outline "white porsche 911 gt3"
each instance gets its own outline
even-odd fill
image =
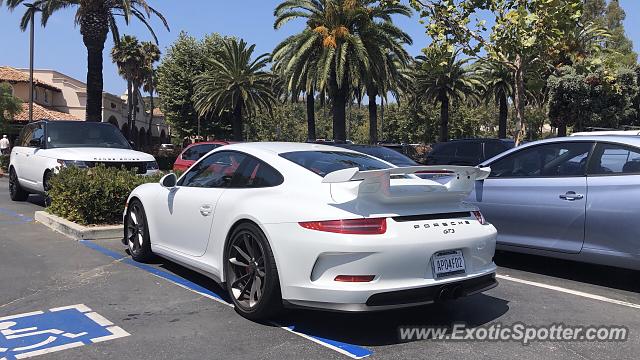
[[[484,179],[490,173],[487,168],[451,166],[418,166],[398,168],[381,160],[351,150],[316,144],[282,143],[242,143],[220,147],[200,159],[178,179],[174,174],[166,175],[159,184],[145,184],[132,191],[124,213],[125,235],[123,241],[136,261],[144,261],[157,254],[209,276],[225,286],[237,310],[248,319],[268,318],[283,306],[315,308],[338,311],[370,311],[418,305],[477,293],[496,286],[494,256],[496,229],[485,221],[477,208],[462,201],[472,189],[476,180]],[[438,181],[421,179],[414,173],[436,173],[443,177]]]

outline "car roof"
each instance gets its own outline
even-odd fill
[[[636,136],[640,135],[640,130],[616,130],[612,131],[603,131],[583,132],[579,132],[571,134],[571,136],[600,136],[619,135],[632,136]]]
[[[640,147],[640,136],[618,135],[580,135],[582,136],[552,138],[530,142],[506,151],[491,158],[484,161],[481,165],[487,164],[514,152],[527,148],[543,144],[563,142],[605,142],[616,143]]]
[[[280,154],[289,152],[304,151],[344,151],[353,152],[351,150],[339,147],[320,144],[308,143],[280,142],[249,142],[245,143],[238,143],[225,146],[225,149],[234,149],[234,150],[251,152],[256,151],[263,151],[275,154]]]

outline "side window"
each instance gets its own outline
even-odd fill
[[[34,129],[33,125],[27,125],[22,129],[19,141],[17,146],[24,147],[28,147],[28,144],[32,137],[33,127]]]
[[[185,160],[189,160],[196,161],[198,160],[212,150],[220,146],[215,144],[205,144],[201,145],[197,145],[190,148],[185,151],[181,157]]]
[[[250,157],[249,156],[243,165],[240,173],[234,179],[232,187],[237,188],[248,188],[271,187],[280,185],[284,180],[281,174],[271,166],[257,159]]]
[[[31,139],[29,140],[39,140],[41,144],[44,144],[45,133],[44,129],[44,125],[42,123],[35,125],[35,126],[31,135]]]
[[[236,171],[246,156],[240,153],[227,151],[223,151],[212,154],[195,165],[182,177],[178,185],[188,187],[202,187],[213,188],[228,187],[231,183]]]
[[[588,175],[626,174],[640,174],[640,149],[622,145],[608,144],[598,144],[595,152],[589,167]]]
[[[493,141],[485,143],[485,159],[489,159],[507,150],[508,148],[506,145],[499,142],[494,142]]]
[[[458,144],[457,149],[456,156],[466,158],[481,158],[481,143],[473,142],[462,142]]]
[[[513,153],[495,162],[490,165],[492,170],[490,178],[516,178],[539,177],[559,177],[584,176],[589,153],[593,144],[589,142],[562,142],[535,146]]]

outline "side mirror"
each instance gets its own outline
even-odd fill
[[[177,178],[175,174],[174,173],[170,173],[161,178],[160,182],[161,186],[165,187],[166,188],[173,188],[176,186],[177,182]]]
[[[29,142],[29,147],[41,148],[42,144],[40,139],[39,138],[37,139],[31,139]]]

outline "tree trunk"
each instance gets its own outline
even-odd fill
[[[330,78],[330,96],[332,101],[333,129],[333,137],[335,141],[346,141],[346,115],[347,91],[347,87],[339,88],[337,82],[335,69],[333,69]]]
[[[523,141],[526,135],[526,126],[524,112],[524,98],[525,94],[523,66],[522,59],[521,55],[516,55],[515,66],[515,80],[514,103],[516,116],[516,120],[519,124],[519,130],[516,136],[515,142],[517,147]]]
[[[506,94],[500,94],[499,103],[499,125],[498,136],[501,140],[507,138],[507,129],[508,109],[508,105],[507,98]]]
[[[306,107],[307,117],[308,137],[307,137],[309,141],[316,141],[315,113],[315,99],[313,91],[309,91],[306,95]]]
[[[369,100],[368,106],[369,116],[369,144],[375,144],[378,142],[377,115],[377,106],[376,102],[377,92],[376,90],[372,90],[367,92]]]
[[[137,129],[137,123],[138,103],[138,92],[139,86],[138,88],[137,84],[133,84],[132,87],[133,98],[132,103],[133,108],[132,111],[132,119],[133,127],[134,125]],[[138,139],[134,139],[136,140],[140,139],[139,138],[139,136]]]
[[[440,118],[440,133],[439,137],[440,142],[447,142],[449,137],[448,127],[449,117],[449,97],[445,94],[441,94],[440,97],[441,106],[440,111],[441,109]]]
[[[243,120],[242,115],[243,101],[241,98],[236,105],[233,114],[232,128],[234,141],[243,141]]]
[[[127,81],[127,104],[128,108],[127,119],[128,129],[129,127],[128,136],[128,140],[133,141],[133,119],[133,85],[131,81]]]
[[[567,134],[567,128],[566,124],[562,124],[557,127],[558,137],[565,137]]]
[[[333,105],[332,109],[333,113],[333,133],[335,141],[346,141],[346,95],[344,91],[338,91],[338,95],[333,99]]]
[[[86,121],[102,122],[103,75],[103,54],[104,46],[108,32],[108,12],[105,6],[105,2],[99,1],[86,6],[84,15],[80,24],[80,31],[83,37],[83,42],[87,50],[87,86],[86,91],[87,95],[86,104]]]
[[[150,81],[150,86],[149,90],[150,98],[150,108],[151,106],[150,114],[150,118],[148,128],[148,136],[149,144],[152,144],[153,139],[152,134],[152,130],[154,115],[154,107],[155,109],[154,100],[154,85],[153,80],[154,82],[153,75]]]

